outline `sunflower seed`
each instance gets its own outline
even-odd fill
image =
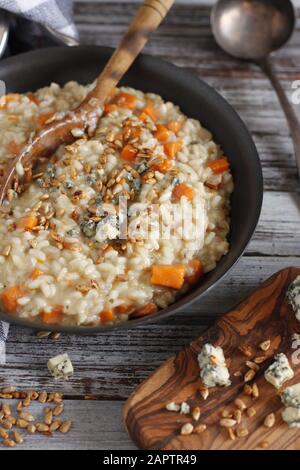
[[[194,428],[194,426],[190,423],[185,423],[181,428],[180,432],[182,436],[183,435],[189,435],[193,432]]]
[[[253,406],[247,409],[247,416],[251,418],[252,417],[256,415],[256,410]]]
[[[21,411],[19,414],[20,418],[28,422],[32,422],[36,420],[35,419],[34,416],[30,413],[25,411]]]
[[[50,410],[45,414],[44,419],[44,423],[49,426],[51,425],[53,418],[53,414],[52,410]]]
[[[10,387],[6,387],[1,390],[2,393],[4,394],[8,394],[12,393],[16,391],[16,388],[13,386],[8,386]]]
[[[236,410],[235,409],[233,416],[237,423],[237,424],[241,424],[240,423],[242,419],[242,413],[240,409]]]
[[[7,419],[3,419],[1,422],[2,427],[8,430],[12,428],[12,426],[13,426],[11,422],[10,423]]]
[[[49,431],[52,432],[57,431],[60,427],[62,423],[60,420],[56,420],[54,421],[53,421],[49,428]]]
[[[4,439],[3,441],[3,445],[7,447],[13,447],[17,444],[16,443],[14,440],[10,439]]]
[[[53,402],[57,404],[61,403],[63,398],[62,394],[57,392],[53,394]]]
[[[274,426],[275,422],[275,414],[273,413],[269,413],[271,414],[267,415],[264,421],[264,426],[268,428],[270,428]]]
[[[236,438],[236,436],[234,430],[232,428],[228,428],[228,433],[231,440],[235,440]]]
[[[258,371],[259,369],[259,367],[255,362],[251,361],[246,361],[246,366],[253,370]]]
[[[22,401],[23,407],[29,407],[31,402],[31,399],[29,393],[24,400],[23,399],[23,403]]]
[[[192,416],[195,421],[198,421],[200,417],[201,413],[201,412],[199,407],[195,407],[192,411]]]
[[[23,406],[22,401],[21,401],[17,404],[16,408],[17,412],[20,412],[22,410]]]
[[[28,433],[33,434],[36,432],[36,426],[33,424],[29,424],[27,427],[27,429]]]
[[[267,440],[265,440],[263,441],[258,445],[262,448],[265,449],[269,447],[269,442]]]
[[[17,444],[19,444],[23,443],[24,440],[22,435],[17,431],[14,431],[13,433],[14,439]]]
[[[199,434],[203,432],[207,429],[207,426],[205,424],[201,424],[197,426],[194,429],[194,433]]]
[[[9,416],[11,415],[11,411],[10,407],[7,403],[3,403],[2,406],[2,411],[5,417]]]
[[[10,415],[5,419],[13,425],[17,424],[16,423],[16,418],[14,416]]]
[[[39,395],[39,399],[38,399],[40,403],[45,403],[47,400],[47,393],[46,391],[42,391]]]
[[[238,409],[239,407],[239,410],[243,410],[242,411],[246,409],[247,407],[243,400],[239,398],[237,398],[234,402]]]
[[[49,431],[49,426],[47,424],[43,423],[37,423],[36,426],[36,430],[39,432],[45,432]]]
[[[245,374],[244,378],[244,382],[247,382],[252,380],[255,376],[255,371],[252,369],[251,369]]]
[[[64,409],[64,405],[62,404],[61,404],[57,406],[53,409],[53,415],[56,416],[60,416],[62,413]]]
[[[224,409],[222,412],[222,417],[225,418],[232,418],[233,414],[228,410]]]
[[[45,338],[49,336],[51,332],[45,331],[40,331],[36,333],[36,336],[40,338]]]
[[[254,357],[254,361],[256,364],[260,364],[264,362],[267,358],[266,356],[259,356],[255,358]]]
[[[16,426],[22,429],[28,428],[27,427],[29,423],[27,422],[29,421],[27,421],[23,419],[19,418],[18,420],[17,418],[16,425]]]
[[[69,421],[64,421],[61,425],[59,429],[60,432],[65,433],[69,432],[70,428],[71,428],[72,422],[68,420]]]
[[[235,426],[237,424],[236,420],[228,418],[225,418],[220,420],[220,425],[223,427],[229,428]]]
[[[9,436],[6,430],[1,427],[0,428],[0,437],[3,439],[7,439]]]
[[[39,396],[38,392],[34,391],[32,391],[31,394],[31,400],[35,401],[36,400],[37,400]]]
[[[252,388],[252,392],[253,398],[258,398],[259,396],[259,391],[258,387],[256,383],[253,383]]]
[[[208,388],[204,387],[201,387],[200,390],[199,389],[201,395],[204,400],[206,400],[207,399],[209,395],[209,391]]]
[[[55,333],[51,333],[50,338],[54,340],[56,340],[60,338],[61,337],[61,333],[57,332],[53,332]]]
[[[271,341],[269,340],[265,340],[267,341],[262,342],[259,346],[264,352],[268,350],[269,349],[271,345]]]

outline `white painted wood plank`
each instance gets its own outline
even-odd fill
[[[73,421],[72,427],[69,433],[65,434],[58,432],[53,433],[51,438],[39,433],[31,435],[22,430],[16,429],[21,433],[24,438],[24,443],[14,448],[13,450],[70,450],[74,449],[79,450],[127,450],[136,448],[127,435],[122,424],[122,411],[123,403],[118,401],[114,402],[102,401],[64,400],[65,410],[60,419],[64,420],[69,419]],[[42,421],[43,415],[43,407],[39,403],[33,402],[28,410],[38,419]],[[17,416],[15,409],[15,401],[8,401],[10,404],[15,416]],[[0,451],[12,449],[3,448],[0,443]]]
[[[300,199],[299,194],[293,193],[265,192],[261,216],[257,229],[246,253],[253,255],[254,253],[263,255],[274,256],[300,256]]]

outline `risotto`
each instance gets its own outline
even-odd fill
[[[49,160],[40,162],[34,170],[17,165],[17,174],[27,183],[22,187],[17,183],[8,191],[7,199],[1,209],[0,224],[0,298],[2,310],[9,314],[50,325],[57,324],[91,326],[124,322],[129,319],[149,315],[173,302],[193,284],[200,282],[203,274],[214,269],[219,259],[229,251],[228,238],[230,209],[229,200],[233,187],[228,161],[210,133],[198,121],[188,118],[172,102],[164,102],[160,96],[128,88],[116,89],[106,105],[94,135],[90,137],[80,129],[73,129],[74,143],[60,148]],[[0,101],[0,169],[2,173],[6,163],[17,154],[33,133],[56,116],[75,107],[83,100],[90,88],[70,81],[63,88],[54,83],[33,93],[8,95]]]

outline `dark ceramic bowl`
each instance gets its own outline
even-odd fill
[[[186,115],[197,119],[213,133],[215,141],[220,144],[230,161],[235,187],[231,200],[232,209],[231,214],[230,251],[220,261],[215,269],[204,276],[195,288],[167,308],[158,312],[152,316],[130,321],[124,324],[106,327],[88,327],[47,326],[48,330],[83,334],[104,333],[113,328],[131,327],[150,321],[155,321],[175,313],[200,297],[219,282],[242,255],[255,230],[260,215],[263,193],[263,182],[260,161],[253,141],[246,127],[235,111],[214,89],[185,71],[159,59],[142,54],[120,83],[145,91],[158,93],[165,100],[169,100],[177,104]],[[6,82],[7,92],[22,92],[33,91],[54,81],[63,84],[70,80],[86,83],[93,81],[112,53],[112,49],[94,46],[62,47],[37,50],[0,61],[0,78]],[[0,319],[24,326],[41,329],[43,325],[0,312]]]

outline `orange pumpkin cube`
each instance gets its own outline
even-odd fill
[[[1,301],[5,311],[8,313],[14,313],[17,309],[19,307],[18,300],[20,298],[24,295],[23,289],[19,286],[15,285],[17,286],[14,286],[8,287],[3,290],[1,294]]]
[[[137,154],[137,149],[130,144],[126,144],[121,151],[121,157],[122,159],[130,162],[134,161]]]
[[[18,220],[17,224],[17,228],[20,228],[26,230],[31,230],[38,225],[38,217],[33,214],[28,214]]]
[[[177,202],[179,202],[181,198],[181,197],[185,196],[189,201],[192,201],[195,195],[194,189],[190,186],[184,183],[182,183],[175,186],[172,193],[173,199]]]
[[[158,171],[165,174],[166,173],[172,168],[173,164],[174,163],[170,160],[168,159],[164,159],[160,162],[156,163],[151,166],[151,169],[154,171]]]
[[[182,140],[179,140],[175,141],[167,143],[164,144],[164,149],[165,153],[168,157],[172,159],[175,158],[176,154],[181,150],[183,145],[183,141]]]
[[[208,165],[212,170],[214,174],[220,174],[224,172],[228,171],[229,167],[229,163],[227,159],[225,158],[221,159],[219,159],[210,161],[208,164]]]
[[[179,132],[180,128],[181,130],[182,124],[182,123],[178,121],[171,121],[167,124],[167,128],[173,132],[175,133]]]
[[[114,318],[114,315],[112,310],[111,309],[107,309],[100,312],[99,316],[101,321],[101,323],[105,323],[112,322]]]
[[[108,103],[104,105],[104,112],[103,110],[104,115],[106,115],[118,109],[118,106],[116,104],[110,103]]]
[[[180,289],[183,285],[184,281],[185,269],[185,265],[153,265],[152,268],[151,276],[150,280],[151,284],[174,288],[175,289]]]
[[[57,324],[61,322],[62,318],[62,313],[63,311],[62,306],[56,306],[50,311],[52,312],[42,312],[41,314],[41,318],[42,322],[49,325],[53,324]]]
[[[139,117],[140,119],[140,120],[144,121],[148,118],[150,117],[154,122],[157,120],[157,113],[155,109],[151,100],[148,100],[146,106],[147,107],[144,107]]]
[[[119,107],[133,109],[135,108],[137,99],[135,95],[132,95],[128,93],[124,92],[120,92],[116,97],[114,101]]]
[[[169,130],[163,125],[159,124],[157,125],[157,129],[154,133],[155,138],[161,142],[165,142],[169,138],[170,134]]]

